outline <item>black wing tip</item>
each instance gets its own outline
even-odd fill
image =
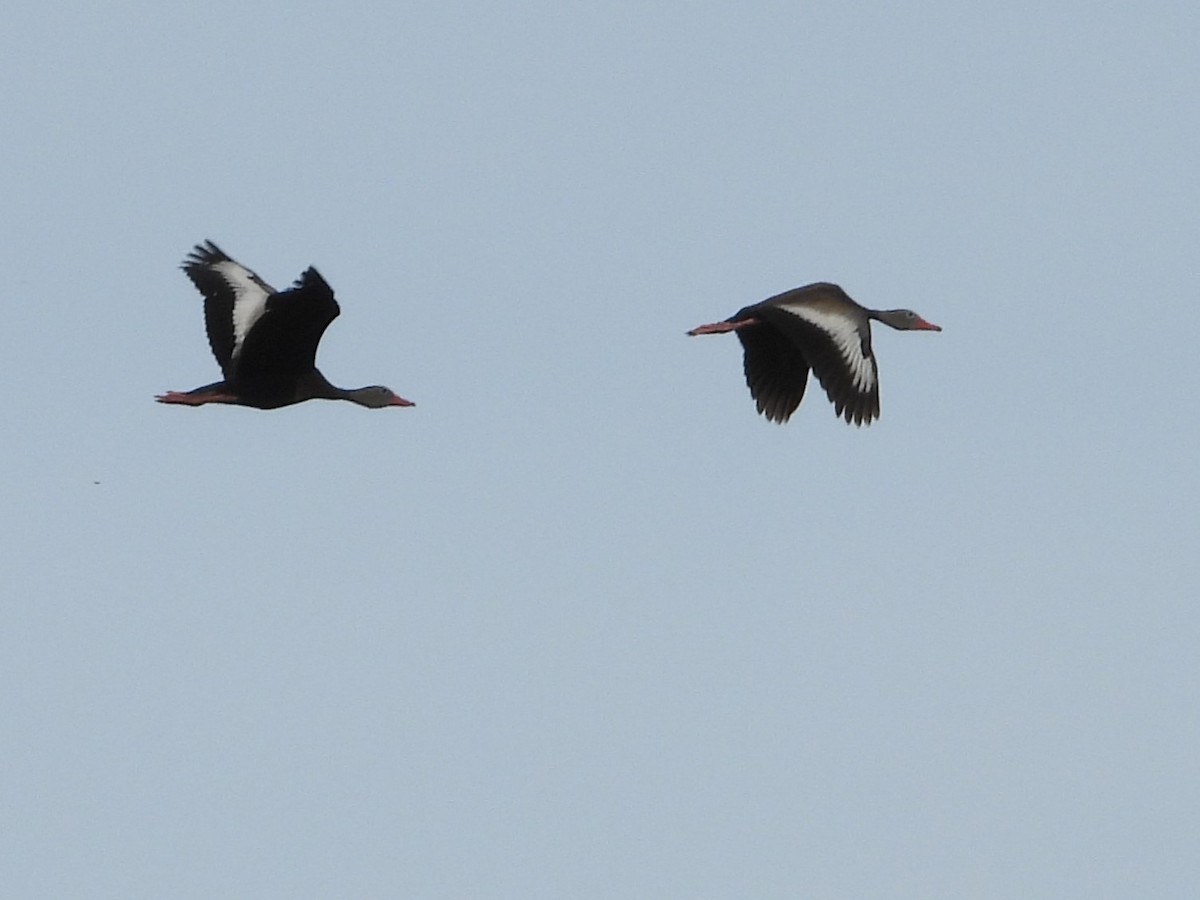
[[[769,408],[759,404],[758,409],[759,413],[765,417],[770,422],[780,425],[784,425],[789,421],[794,410],[788,411],[775,408]]]
[[[790,396],[781,390],[761,388],[756,394],[752,389],[757,411],[769,421],[781,425],[786,424],[799,407],[802,398],[798,398],[793,395]]]
[[[207,239],[203,243],[197,244],[185,259],[180,268],[186,272],[201,268],[206,268],[220,262],[232,261],[230,257],[213,242]]]
[[[857,395],[849,400],[841,399],[834,402],[835,415],[843,419],[847,424],[851,424],[857,427],[870,426],[872,422],[879,418],[879,407],[877,403],[872,403],[868,397],[865,402],[854,402],[859,399]]]
[[[308,266],[295,281],[294,286],[299,287],[314,284],[319,284],[328,285],[315,266]]]
[[[292,285],[291,290],[304,291],[309,291],[320,294],[329,298],[333,298],[333,289],[314,266],[308,266],[301,274]]]

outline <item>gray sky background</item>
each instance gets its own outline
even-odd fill
[[[4,412],[0,632],[0,880],[8,897],[186,898],[1194,897],[1197,886],[1200,591],[1195,460],[1200,16],[1190,3],[170,3],[17,3],[0,29]],[[274,412],[159,407],[152,395],[214,381],[198,295],[176,266],[205,237],[279,287],[317,264],[343,303],[318,362],[337,385],[387,384],[419,406],[379,412],[322,402]],[[946,329],[940,335],[876,330],[884,415],[871,429],[847,428],[815,389],[786,428],[755,415],[734,337],[686,338],[686,329],[815,279],[836,281],[869,307],[909,306]]]

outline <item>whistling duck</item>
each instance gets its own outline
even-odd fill
[[[725,321],[699,326],[687,333],[695,335],[735,331],[743,346],[745,376],[759,413],[780,424],[786,422],[802,401],[810,367],[840,416],[857,425],[868,424],[879,415],[878,371],[871,345],[870,320],[874,319],[898,330],[942,331],[910,310],[870,310],[858,304],[835,284],[816,283],[791,290],[744,308]]]
[[[288,290],[277,292],[251,271],[230,258],[211,241],[196,246],[181,267],[204,297],[205,321],[210,346],[225,376],[224,380],[186,392],[168,392],[156,397],[158,402],[196,406],[208,403],[222,403],[272,409],[312,399],[345,399],[370,408],[415,405],[383,386],[371,386],[349,390],[332,386],[315,367],[315,355],[323,333],[340,311],[332,290],[315,268],[309,267]]]

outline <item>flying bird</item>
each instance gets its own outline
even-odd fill
[[[157,402],[197,406],[212,402],[272,409],[312,399],[343,399],[371,408],[415,405],[382,385],[343,390],[331,384],[315,367],[316,350],[325,330],[341,311],[332,290],[315,268],[309,267],[288,290],[277,291],[252,272],[228,256],[209,240],[195,248],[180,266],[204,297],[205,324],[211,348],[225,379],[187,392],[172,391],[156,396]]]
[[[876,320],[899,330],[942,331],[909,309],[872,310],[857,304],[838,285],[814,282],[745,307],[726,320],[693,328],[688,335],[736,332],[743,346],[745,377],[759,413],[780,424],[788,420],[803,399],[810,368],[823,387],[838,416],[855,425],[870,424],[880,413],[877,363],[871,347],[870,320]]]

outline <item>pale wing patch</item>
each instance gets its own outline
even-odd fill
[[[850,374],[855,390],[866,395],[875,388],[877,377],[874,360],[863,354],[861,337],[853,320],[841,315],[814,308],[806,304],[780,304],[780,308],[820,329],[830,337]]]
[[[212,264],[211,268],[220,275],[233,292],[234,298],[232,318],[234,341],[232,356],[235,359],[239,357],[246,336],[265,310],[267,299],[274,292],[251,271],[230,259]]]

